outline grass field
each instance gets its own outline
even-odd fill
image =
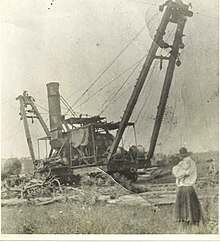
[[[94,197],[101,194],[100,187],[87,187],[84,191],[85,196],[83,201],[67,201],[63,203],[54,203],[49,205],[41,206],[25,205],[13,207],[2,207],[1,212],[1,230],[2,234],[87,234],[177,234],[181,233],[192,234],[213,234],[218,233],[218,186],[212,187],[207,186],[197,187],[198,194],[203,195],[208,197],[201,201],[203,212],[206,220],[204,226],[183,228],[178,223],[173,222],[173,205],[162,205],[158,207],[148,207],[137,205],[133,206],[129,205],[124,206],[118,205],[111,205],[104,202],[94,200]],[[199,178],[207,175],[207,165],[205,161],[209,158],[213,158],[217,162],[219,154],[215,152],[213,156],[209,155],[200,154],[194,157],[197,164]],[[168,182],[167,179],[176,180],[171,176],[160,179],[160,182]],[[116,193],[123,195],[119,188],[116,188]],[[210,198],[214,195],[214,199]]]
[[[212,205],[212,211],[214,206],[214,211],[211,216],[206,216],[206,224],[199,227],[191,227],[184,229],[181,228],[179,224],[173,221],[173,205],[163,205],[155,209],[151,207],[137,206],[128,206],[108,205],[100,202],[93,204],[90,201],[88,196],[88,200],[82,204],[77,202],[56,203],[44,206],[25,205],[18,207],[2,207],[2,233],[5,234],[26,234],[30,233],[47,234],[154,234],[197,233],[206,234],[217,233],[217,200]],[[204,212],[207,212],[207,205],[203,204]]]
[[[2,221],[2,233],[25,234],[29,233],[50,234],[130,234],[156,234],[160,233],[167,234],[172,234],[184,232],[178,224],[174,223],[172,219],[173,207],[171,206],[167,206],[161,207],[159,211],[155,211],[147,207],[123,207],[96,205],[83,205],[66,203],[64,204],[56,204],[50,205],[49,211],[47,206],[41,207],[24,206],[19,208],[2,209],[2,215],[4,219]],[[213,220],[208,222],[208,226],[194,227],[185,230],[186,233],[201,233],[206,234],[213,233],[217,233],[216,226],[217,221]]]

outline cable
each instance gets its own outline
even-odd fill
[[[140,114],[145,106],[148,100],[149,96],[147,95],[146,94],[146,98],[144,103],[136,118],[136,120],[134,122],[136,123],[140,115]],[[157,63],[157,65],[156,63],[152,69],[152,71],[148,80],[146,83],[145,88],[144,86],[143,93],[144,91],[147,87],[148,83],[149,83],[152,76],[154,72],[155,68],[159,63]],[[154,79],[153,80],[154,82]]]
[[[170,125],[167,135],[163,135],[165,136],[164,141],[165,142],[160,142],[165,144],[162,149],[161,152],[163,152],[168,140],[170,139],[170,135],[173,127],[173,123],[174,115],[176,110],[177,104],[177,100],[181,99],[180,98],[181,93],[180,89],[180,85],[178,85],[175,97],[174,108],[172,111],[171,115],[170,124]],[[181,56],[183,60],[184,54],[185,53],[187,53],[183,51],[185,50],[184,48]],[[177,83],[179,82],[176,82],[173,84]],[[182,81],[182,76],[181,79]],[[180,146],[182,145],[181,143]],[[182,140],[182,136],[181,139]],[[182,141],[180,142],[182,143]],[[175,76],[175,73],[174,74]],[[173,89],[174,91],[174,88]]]
[[[13,134],[9,136],[2,141],[2,143],[4,143],[11,139],[12,138],[16,135],[23,131],[23,128],[22,128]]]
[[[149,78],[147,80],[146,84],[143,89],[142,93],[144,93],[150,83],[150,80],[153,85],[154,77],[152,80],[151,78],[154,72],[156,65],[159,65],[157,64],[159,63],[155,64],[153,68],[152,67],[152,72],[150,74]],[[133,122],[136,123],[139,118],[141,113],[146,105],[147,102],[149,98],[149,96],[150,95],[146,94],[146,98],[143,105],[142,106],[142,107],[137,116],[135,121]],[[127,141],[128,143],[127,137],[130,136],[131,130],[129,130],[126,135],[124,139],[125,141],[125,142]],[[130,142],[130,139],[129,140]]]
[[[155,84],[154,80],[159,71],[159,69],[153,79],[152,76],[154,72],[156,67],[159,63],[158,61],[153,67],[151,72],[149,78],[147,78],[147,82],[146,82],[142,92],[142,96],[143,94],[150,84],[152,85],[149,88],[149,93],[151,94],[146,93],[146,98],[142,107],[137,116],[135,121],[133,122],[136,123],[139,118],[141,113],[146,105],[147,108],[147,103],[151,100],[157,83]],[[128,142],[127,138],[131,131],[130,129],[125,137],[125,143],[127,140],[127,144]],[[145,116],[145,115],[143,115],[143,116],[139,125],[138,124],[138,128],[139,128]],[[153,92],[151,92],[152,86],[153,88]],[[161,52],[160,54],[162,53],[162,49],[160,52]],[[143,114],[145,114],[147,110],[146,109],[145,113]],[[153,86],[154,84],[154,88]],[[130,137],[131,139],[131,136]]]
[[[195,60],[195,55],[193,47],[191,32],[190,27],[189,30],[189,35],[192,48],[192,54],[193,60],[195,67],[196,78],[198,83],[198,88],[201,102],[202,106],[203,113],[204,117],[204,120],[207,132],[209,139],[209,144],[211,144],[210,132],[209,131],[208,125],[207,118],[205,114],[204,102],[203,102],[201,90],[200,83],[198,80],[199,80],[198,75],[198,71],[197,64]]]
[[[74,103],[75,104],[71,105],[71,108],[78,103],[81,99],[95,83],[101,78],[104,74],[115,62],[126,50],[132,43],[143,31],[146,27],[146,23],[140,30],[129,42],[116,56],[106,68],[105,67],[103,71],[101,71],[101,72],[90,85],[83,93]],[[68,112],[65,114],[66,115]]]
[[[196,12],[196,14],[202,16],[210,18],[214,18],[218,19],[218,17],[217,16],[213,16],[209,15],[201,14],[198,12]]]
[[[119,53],[107,67],[96,77],[94,81],[84,92],[74,103],[71,107],[71,108],[77,103],[78,103],[79,99],[80,101],[81,99],[95,83],[100,79],[103,75],[114,63],[125,51],[132,43],[133,41],[137,39],[137,38],[142,32],[146,27],[147,25],[151,20],[151,19],[157,15],[158,15],[158,13],[156,14],[149,19],[149,20],[140,30],[132,39]],[[68,97],[69,99],[72,95]],[[68,112],[65,115],[69,112],[70,111],[66,111]],[[81,87],[80,89],[82,89]]]
[[[182,97],[182,93],[181,91],[183,88],[183,84],[185,83],[185,79],[183,82],[183,76],[180,76],[181,83],[177,82],[179,83],[179,103],[181,104],[181,99],[183,103],[183,104],[184,105],[180,105],[180,114],[179,121],[180,119],[179,132],[180,142],[179,147],[182,147],[183,145],[183,141],[184,139],[183,134],[185,134],[185,132],[183,132],[184,128],[184,125],[186,128],[186,120],[185,111],[186,113],[185,108],[185,103]],[[188,57],[188,53],[185,48],[184,48],[181,55],[182,61],[187,55]],[[186,44],[189,42],[187,41],[188,42],[184,44]],[[183,119],[181,118],[184,117]],[[188,41],[188,38],[187,39]],[[183,114],[185,115],[182,115]]]
[[[93,96],[90,96],[87,100],[83,102],[79,105],[76,107],[76,109],[81,105],[85,104],[87,102],[96,95],[111,84],[119,78],[133,67],[138,63],[144,59],[147,55],[145,55],[145,56],[141,58],[141,59],[136,62],[131,66],[127,69],[121,73],[116,77],[109,82],[108,84],[101,88],[96,92],[91,95]]]
[[[66,107],[67,109],[68,110],[69,110],[74,117],[78,116],[75,114],[77,113],[73,111],[73,110],[64,98],[64,96],[63,98],[60,94],[60,99]]]
[[[63,98],[63,100],[60,99],[63,103],[66,102],[66,105],[64,104],[66,107],[65,109],[65,107],[61,107],[61,109],[66,110],[64,111],[69,110],[69,108],[70,106],[64,98],[60,96],[60,98]],[[49,111],[38,104],[35,103],[36,106],[43,109],[43,110],[47,112],[48,113],[42,113],[38,112],[41,114],[48,114],[49,112]],[[40,99],[35,97],[33,98],[39,101],[44,102],[46,105],[47,103],[48,102],[41,100],[43,99]],[[78,113],[76,112],[75,112],[72,110],[74,113]],[[68,105],[69,107],[67,107]]]
[[[149,88],[149,95],[147,92],[146,97],[146,98],[142,107],[137,116],[135,122],[134,120],[135,124],[138,120],[144,108],[144,107],[148,107],[147,103],[151,102],[155,88],[157,84],[157,83],[154,82],[154,80],[156,76],[159,72],[159,69],[153,79],[152,76],[154,72],[156,67],[159,63],[158,61],[154,66],[153,65],[152,71],[148,79],[148,81],[147,81],[142,93],[144,93],[144,89],[145,91],[150,84],[152,85]],[[144,113],[144,114],[138,126],[138,128],[140,127],[143,120],[147,111],[149,110],[147,109]],[[128,133],[126,137],[124,138],[126,139],[129,133]],[[168,52],[167,57],[169,54]],[[162,50],[161,51],[162,53]],[[151,91],[152,90],[154,91]]]
[[[42,102],[46,104],[47,104],[49,103],[45,100],[41,99],[37,97],[34,97],[34,99],[35,99]]]
[[[182,133],[183,129],[183,124],[184,126],[182,119],[182,105],[181,105],[180,106],[180,113],[179,118],[180,122],[179,127],[179,132],[180,142],[179,147],[182,147],[183,141],[183,131]],[[178,100],[180,104],[181,104],[181,90],[183,85],[183,78],[181,78],[181,86],[179,83],[179,100]]]
[[[36,106],[42,109],[47,112],[50,112],[48,110],[39,105],[35,103]]]
[[[128,85],[128,87],[124,90],[124,92],[121,93],[121,95],[118,97],[118,100],[123,96],[124,93],[127,93],[128,90],[130,89],[131,86],[133,85],[133,82],[131,84]],[[101,105],[104,106],[110,100],[110,98],[106,99],[105,102]],[[141,59],[140,60],[141,61]],[[112,98],[111,98],[112,99]],[[116,101],[116,100],[115,101]]]
[[[141,3],[146,4],[152,6],[161,6],[158,4],[154,4],[141,1],[130,0],[126,0],[128,1],[137,3]]]
[[[125,95],[122,94],[128,93],[128,90],[133,87],[134,83],[134,81],[128,85],[126,89],[124,89],[124,91],[118,96],[117,101],[116,99],[112,102],[112,104],[119,100],[120,99]],[[108,114],[109,112],[112,108],[114,106],[111,106],[107,111]],[[117,109],[118,110],[119,110],[118,106]],[[123,104],[120,106],[121,107]]]
[[[146,105],[147,101],[148,101],[148,97],[150,96],[146,95],[147,97],[145,100],[145,101],[142,107],[137,116],[136,120],[133,122],[136,123],[139,118],[141,113]],[[150,79],[152,76],[154,70],[156,66],[156,65],[160,64],[158,62],[155,66],[154,64],[153,71],[152,70],[151,74],[148,80],[149,80],[146,84],[143,90],[144,91],[147,86],[147,85],[150,81]],[[167,37],[166,42],[167,42],[174,31],[175,29],[175,27],[173,27],[173,28]],[[128,135],[129,133],[130,135],[130,133],[131,132],[127,133],[126,137],[125,138],[125,142],[127,137]],[[162,53],[162,50],[161,51]]]
[[[136,3],[140,3],[144,4],[149,5],[152,7],[153,6],[160,6],[160,4],[146,3],[148,2],[133,0],[127,0],[127,1]],[[219,17],[210,15],[202,14],[200,12],[193,9],[193,10],[195,14],[211,18],[216,18],[219,19],[217,18]]]
[[[160,143],[166,144],[162,147],[161,153],[162,152],[164,151],[164,148],[168,142],[167,142],[170,138],[171,131],[173,127],[173,123],[174,115],[176,108],[177,104],[177,100],[179,99],[178,87],[176,93],[175,98],[174,107],[171,114],[171,119],[168,121],[170,121],[170,125],[167,135],[163,135],[165,136],[164,140],[165,141]]]
[[[108,97],[105,101],[101,106],[104,107],[107,102],[109,102],[110,99],[111,101],[112,97]],[[131,84],[127,86],[129,86],[129,87],[133,84]],[[115,92],[113,95],[114,97]],[[129,88],[125,89],[128,90],[128,89]],[[124,92],[121,94],[122,95]]]
[[[145,106],[148,107],[150,107],[149,103],[151,103],[153,96],[153,95],[155,92],[156,87],[158,84],[158,82],[152,82],[151,88],[149,88],[153,90],[151,91],[148,99]],[[149,109],[146,109],[142,118],[139,124],[138,128],[140,127],[142,122],[144,119],[147,112],[148,110],[150,114],[150,112]],[[140,133],[140,131],[137,132]]]
[[[109,103],[109,104],[107,104],[105,108],[101,111],[100,116],[109,106],[110,105],[111,105],[112,100],[114,99],[121,90],[126,83],[132,75],[136,70],[141,62],[143,60],[139,61],[139,62],[130,74],[119,88],[117,92],[115,94],[111,99]]]
[[[168,42],[169,39],[176,28],[175,25],[172,30],[170,32],[166,40],[164,41],[167,42]]]
[[[148,107],[147,103],[149,103],[152,98],[157,82],[154,82],[156,75],[155,75],[153,79],[152,77],[155,70],[155,68],[159,63],[159,62],[155,64],[153,68],[149,78],[148,81],[147,81],[142,93],[144,93],[144,89],[145,89],[151,84],[150,88],[149,86],[149,91],[150,95],[148,94],[146,94],[146,98],[142,107],[138,114],[134,123],[137,123],[137,121],[140,117],[140,115],[142,112],[144,108],[144,107]],[[125,142],[126,142],[130,141],[131,137],[130,135],[131,131],[132,130],[130,130],[125,137]],[[145,115],[148,110],[147,108],[138,126],[137,127],[138,130],[140,126],[145,117]],[[136,132],[139,133],[140,133],[140,131]],[[128,140],[127,137],[130,137]],[[159,71],[158,69],[158,71],[157,74]]]
[[[125,46],[113,60],[107,67],[107,68],[104,69],[98,76],[95,80],[86,90],[80,97],[79,99],[75,101],[75,103],[70,107],[73,107],[86,93],[99,79],[114,63],[120,56],[120,55],[124,53],[124,52],[130,45],[138,36],[145,28],[146,26],[145,24],[141,29],[129,43]]]
[[[80,101],[81,99],[88,91],[102,76],[114,63],[124,52],[132,43],[136,38],[137,40],[137,38],[145,28],[147,25],[151,20],[151,19],[157,15],[158,15],[158,13],[156,14],[149,19],[149,20],[141,29],[132,39],[119,53],[110,64],[111,65],[109,65],[98,75],[94,81],[83,93],[74,103],[71,107],[71,108],[77,103],[78,103],[79,99]],[[68,110],[65,115],[70,111]],[[73,94],[72,95],[67,98],[67,99],[71,97]],[[80,90],[82,89],[81,87]],[[75,91],[74,93],[76,93]]]

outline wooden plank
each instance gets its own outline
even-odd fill
[[[177,191],[153,191],[151,192],[144,192],[139,194],[140,196],[151,195],[159,195],[163,194],[168,195],[172,195],[177,193]]]

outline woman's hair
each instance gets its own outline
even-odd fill
[[[185,147],[181,147],[179,151],[180,154],[187,154],[188,152],[186,148]]]

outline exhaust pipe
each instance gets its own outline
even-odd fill
[[[61,124],[63,120],[63,118],[61,114],[60,95],[59,92],[59,83],[57,82],[46,83],[47,89],[48,98],[49,114],[50,128],[51,136],[51,140],[56,139],[62,138],[62,129]]]

